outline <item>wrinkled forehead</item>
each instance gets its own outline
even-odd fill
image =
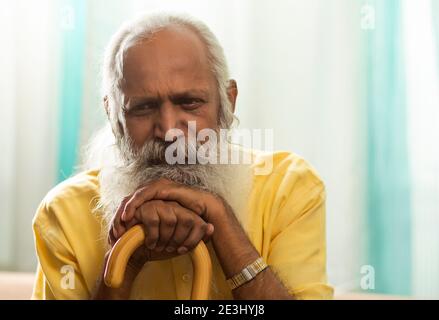
[[[127,50],[124,56],[123,71],[123,90],[128,95],[145,91],[152,92],[166,89],[179,90],[183,91],[191,89],[191,86],[202,86],[211,85],[214,78],[213,73],[210,67],[207,48],[196,32],[184,26],[169,26],[154,33],[146,39],[143,39],[137,42]]]

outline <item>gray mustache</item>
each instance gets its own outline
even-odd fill
[[[189,150],[195,150],[202,145],[198,141],[196,145],[190,144],[182,140],[172,141],[170,142],[156,139],[149,141],[147,141],[136,156],[137,160],[142,162],[145,165],[170,165],[166,159],[166,152],[167,148],[174,144],[178,145],[178,152],[183,153],[186,160],[188,159],[189,155],[188,156]],[[177,150],[174,150],[174,155],[177,156]]]

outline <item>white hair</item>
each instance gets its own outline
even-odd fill
[[[220,102],[219,119],[219,126],[222,128],[230,128],[235,120],[233,113],[231,104],[228,98],[227,91],[229,84],[229,75],[228,68],[223,50],[216,37],[206,25],[202,22],[184,14],[158,13],[152,14],[143,14],[136,18],[123,24],[117,32],[113,36],[106,50],[104,59],[103,70],[102,95],[107,98],[109,120],[116,140],[120,139],[124,133],[125,127],[125,123],[122,111],[124,100],[122,89],[124,57],[128,49],[140,41],[148,38],[158,31],[167,27],[174,26],[184,26],[194,31],[200,38],[205,45],[207,50],[208,58],[212,71],[217,83]]]

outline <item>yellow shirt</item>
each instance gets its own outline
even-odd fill
[[[326,267],[325,213],[325,194],[324,185],[315,172],[302,158],[287,152],[277,152],[273,155],[273,169],[270,175],[254,175],[252,186],[248,201],[248,216],[243,227],[254,246],[292,295],[299,299],[332,299],[333,289],[327,284]],[[101,220],[93,210],[99,197],[98,171],[88,171],[79,174],[61,183],[48,193],[39,207],[33,222],[33,226],[38,262],[37,274],[32,299],[89,299],[91,294],[102,271],[106,239],[101,238]],[[144,267],[134,282],[131,294],[132,299],[189,299],[192,285],[192,265],[188,254],[167,260],[148,262]],[[233,299],[232,295],[211,244],[208,243],[213,265],[213,283],[209,299]]]

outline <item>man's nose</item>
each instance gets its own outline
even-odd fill
[[[178,128],[178,116],[177,112],[172,104],[168,102],[163,104],[160,108],[156,121],[155,126],[155,131],[154,133],[155,137],[164,140],[166,135],[168,131]]]

